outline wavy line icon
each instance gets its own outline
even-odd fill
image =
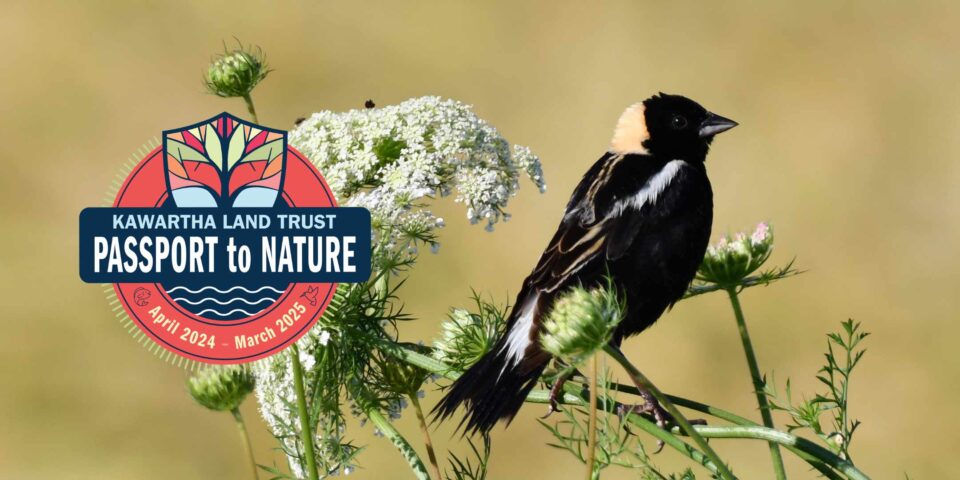
[[[210,297],[204,298],[194,302],[184,297],[173,298],[174,301],[186,303],[192,305],[197,305],[209,301],[222,305],[227,305],[234,302],[242,302],[251,305],[255,305],[267,301],[271,302],[275,300],[274,298],[266,297],[261,298],[255,301],[250,301],[246,299],[239,297],[234,298],[226,302],[223,302],[215,298]]]
[[[202,315],[206,313],[212,313],[219,316],[227,316],[231,315],[236,312],[242,313],[248,316],[253,316],[256,312],[249,312],[245,310],[237,308],[226,312],[220,312],[216,310],[212,309],[205,309],[197,313],[197,315]]]
[[[235,290],[240,290],[251,294],[260,292],[264,290],[269,290],[279,294],[284,292],[283,291],[269,286],[264,286],[257,289],[251,290],[241,286],[236,286],[226,290],[221,290],[211,286],[206,286],[196,290],[192,290],[182,286],[178,286],[166,291],[167,293],[171,293],[182,290],[192,294],[195,294],[210,290],[223,294],[231,292]]]

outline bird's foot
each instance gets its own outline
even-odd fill
[[[662,429],[667,430],[668,425],[674,423],[673,417],[654,400],[649,400],[642,404],[626,405],[619,405],[617,408],[617,413],[621,420],[630,414],[648,414],[653,416],[657,426]],[[652,453],[656,454],[663,450],[665,445],[664,441],[657,439],[657,449]]]
[[[555,412],[561,411],[559,407],[560,399],[563,394],[563,389],[564,385],[569,378],[571,374],[565,374],[560,376],[552,386],[550,390],[548,410],[547,413],[540,419],[545,419]]]
[[[648,414],[653,416],[657,427],[669,432],[669,427],[676,424],[673,416],[663,408],[655,398],[651,395],[641,395],[645,398],[645,403],[637,405],[618,405],[617,412],[622,421],[625,416],[633,413],[638,414]],[[692,425],[705,425],[708,423],[703,419],[692,419],[688,421]],[[664,441],[657,439],[657,449],[652,453],[656,454],[663,450],[665,445]]]

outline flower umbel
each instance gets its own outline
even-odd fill
[[[756,271],[764,264],[771,254],[773,245],[773,230],[767,223],[760,223],[752,234],[739,233],[733,236],[728,235],[723,237],[716,243],[708,248],[696,278],[702,282],[713,283],[725,288],[738,285],[744,278]]]
[[[227,367],[212,367],[201,370],[197,375],[188,379],[187,384],[188,390],[192,398],[200,405],[211,410],[220,411],[231,411],[239,407],[247,395],[253,391],[255,386],[254,377],[247,367],[239,366],[229,366]]]
[[[479,312],[474,313],[462,308],[453,308],[448,315],[448,319],[441,324],[441,337],[434,341],[433,356],[448,365],[455,371],[464,371],[475,363],[484,355],[492,349],[494,344],[501,335],[506,323],[504,310],[483,300],[476,294],[474,298]]]
[[[392,251],[415,256],[417,243],[436,245],[435,230],[443,226],[443,221],[424,208],[428,199],[455,193],[455,201],[467,206],[467,216],[471,223],[484,222],[490,230],[497,221],[509,219],[504,209],[509,199],[517,193],[520,175],[528,177],[542,192],[545,188],[539,158],[524,147],[510,144],[499,132],[462,103],[437,97],[425,97],[407,100],[397,105],[356,110],[340,113],[325,111],[315,113],[290,132],[290,143],[318,165],[336,196],[346,205],[365,207],[371,211],[374,230],[374,267],[384,267],[383,256]]]
[[[221,97],[245,97],[249,95],[259,82],[266,78],[270,71],[265,61],[265,57],[260,49],[246,48],[240,46],[232,51],[226,51],[212,61],[205,77],[205,86],[210,93]]]
[[[379,356],[373,360],[378,367],[380,381],[386,386],[389,391],[404,395],[418,395],[422,385],[429,379],[430,374],[421,368],[402,362],[397,362],[394,357],[386,356]],[[428,349],[417,344],[399,344],[403,347],[422,353],[426,353]],[[405,402],[398,402],[397,417],[399,417],[399,411],[406,407]]]
[[[546,351],[567,361],[572,365],[576,365],[608,343],[614,329],[623,317],[623,306],[614,287],[609,283],[604,286],[597,287],[589,291],[581,287],[574,288],[559,298],[554,304],[544,324],[544,333],[541,339],[541,344]]]

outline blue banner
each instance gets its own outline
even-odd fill
[[[361,208],[86,208],[80,214],[79,262],[82,281],[93,283],[264,284],[307,282],[341,283],[366,281],[371,273],[371,222],[369,210]]]

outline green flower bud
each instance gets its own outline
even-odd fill
[[[265,78],[270,71],[265,62],[265,57],[259,48],[255,51],[247,51],[241,47],[233,51],[226,52],[213,60],[207,72],[205,79],[205,85],[209,92],[220,97],[245,97],[249,95],[259,82]]]
[[[463,371],[474,364],[483,356],[491,350],[499,337],[505,324],[504,313],[495,306],[476,299],[481,313],[472,313],[464,309],[454,309],[449,313],[448,318],[441,326],[441,335],[439,339],[434,340],[434,357],[450,366],[456,371]]]
[[[773,246],[773,230],[767,223],[760,223],[752,234],[739,233],[732,237],[728,235],[722,238],[715,244],[709,247],[697,274],[697,279],[709,283],[713,283],[725,288],[737,286],[744,278],[756,271],[764,264],[771,254]]]
[[[615,328],[623,317],[623,307],[615,290],[610,284],[589,291],[581,287],[574,288],[556,300],[544,326],[544,333],[541,338],[541,344],[546,351],[575,365],[581,362],[608,343]]]
[[[188,390],[193,399],[203,407],[217,411],[230,411],[236,409],[242,403],[246,396],[254,390],[255,380],[250,370],[243,366],[234,365],[223,367],[211,367],[203,369],[194,376],[188,379],[187,384]]]
[[[417,393],[430,374],[426,371],[420,368],[401,361],[397,361],[394,357],[386,355],[374,359],[379,368],[382,385],[390,392],[401,395],[412,395]],[[403,343],[399,345],[421,353],[426,353],[427,348],[416,344]]]

